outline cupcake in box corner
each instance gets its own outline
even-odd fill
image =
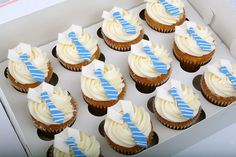
[[[9,81],[13,87],[22,92],[27,92],[29,88],[33,88],[39,85],[43,82],[49,82],[52,76],[53,72],[50,61],[49,60],[46,53],[42,52],[39,48],[33,47],[32,48],[29,44],[21,43],[14,49],[9,49],[8,54],[8,67],[7,76]]]
[[[236,64],[231,64],[229,60],[222,59],[213,64],[208,66],[202,77],[201,82],[201,86],[203,95],[211,102],[219,106],[226,106],[236,101]]]
[[[114,7],[110,12],[104,11],[102,16],[104,19],[102,26],[102,35],[104,40],[108,46],[116,50],[121,51],[129,51],[130,49],[131,44],[134,44],[138,42],[143,38],[144,34],[144,32],[140,22],[139,23],[138,17],[134,15],[130,12],[124,10],[120,8]]]
[[[56,135],[55,136],[53,147],[48,153],[48,157],[95,157],[102,157],[101,151],[100,144],[96,139],[94,136],[89,136],[77,129],[75,129],[67,127],[67,128],[60,133]]]
[[[186,71],[190,72],[194,72],[196,71],[202,66],[208,63],[212,58],[215,52],[216,46],[215,42],[212,36],[211,37],[211,33],[206,26],[201,26],[193,22],[186,21],[185,23],[180,26],[176,26],[174,42],[173,50],[175,56],[180,62],[181,67]]]
[[[185,16],[184,5],[182,1],[180,0],[144,0],[147,1],[145,12],[145,19],[148,25],[155,30],[161,32],[165,33],[174,32],[175,30],[175,26],[181,25],[185,20]]]
[[[28,108],[35,127],[46,133],[54,133],[52,134],[58,133],[68,126],[70,126],[75,122],[77,115],[77,109],[75,101],[73,99],[68,92],[59,87],[55,86],[53,86],[44,82],[39,86],[35,88],[30,88],[27,96],[28,100]]]
[[[189,127],[198,120],[199,117],[201,112],[201,104],[199,99],[199,95],[195,94],[194,93],[192,89],[183,84],[182,84],[178,81],[172,79],[164,85],[156,89],[157,94],[153,103],[153,106],[154,112],[156,116],[162,124],[170,128],[180,130]]]
[[[125,96],[126,86],[122,75],[120,72],[119,68],[118,68],[111,64],[106,64],[103,62],[98,60],[94,60],[93,62],[86,66],[82,66],[81,84],[81,88],[85,101],[91,106],[100,109],[106,109],[106,108],[115,104],[121,99]]]
[[[128,59],[129,69],[129,73],[131,77],[135,82],[138,90],[143,93],[149,93],[153,92],[156,88],[156,87],[161,85],[165,83],[169,78],[171,73],[171,64],[172,60],[164,47],[146,40],[143,40],[137,44],[131,46],[131,52],[129,55]]]
[[[58,42],[56,46],[56,55],[60,63],[66,68],[73,71],[80,71],[82,66],[84,66],[88,64],[95,59],[99,59],[100,55],[100,52],[99,47],[97,43],[97,39],[94,38],[81,28],[80,26],[72,25],[69,29],[62,33],[58,33]]]
[[[115,150],[123,154],[135,154],[147,148],[150,143],[151,143],[153,136],[153,129],[149,114],[148,113],[143,107],[135,105],[130,101],[120,100],[117,104],[113,106],[108,108],[107,118],[105,120],[104,129],[105,133],[105,137],[107,140],[110,146]]]

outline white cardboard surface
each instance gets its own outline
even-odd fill
[[[146,23],[140,19],[144,27],[145,32],[149,37],[151,41],[164,45],[167,49],[173,61],[172,65],[173,71],[170,78],[178,80],[194,89],[194,91],[200,95],[200,100],[202,103],[202,107],[206,113],[207,119],[185,130],[180,131],[169,129],[161,124],[151,112],[150,113],[154,131],[159,135],[159,144],[142,152],[135,156],[156,156],[155,152],[168,149],[168,153],[170,154],[183,149],[177,140],[181,137],[181,141],[187,140],[191,142],[190,137],[196,138],[196,133],[207,128],[209,126],[208,121],[226,112],[231,106],[223,108],[213,105],[206,100],[192,85],[192,79],[196,76],[205,72],[206,66],[201,67],[200,71],[193,73],[188,73],[182,70],[178,62],[174,57],[172,51],[172,46],[174,33],[166,33],[168,34],[159,33],[151,29]],[[56,59],[51,55],[51,51],[57,42],[52,42],[40,48],[46,52],[48,52],[53,67],[59,78],[58,86],[59,86],[69,91],[75,99],[78,105],[78,116],[76,121],[72,127],[74,128],[78,128],[89,135],[94,135],[101,144],[102,152],[104,156],[125,156],[116,152],[109,146],[104,138],[98,133],[98,127],[101,121],[105,119],[106,115],[101,117],[94,116],[88,112],[87,106],[82,97],[80,83],[80,78],[81,72],[72,72],[62,67]],[[9,102],[9,107],[13,112],[16,119],[16,123],[20,126],[19,131],[23,137],[25,146],[29,148],[29,153],[36,157],[45,156],[47,150],[54,141],[44,141],[39,138],[37,134],[36,129],[33,125],[27,106],[26,94],[18,92],[11,86],[6,78],[2,75],[0,78],[0,88],[2,88]],[[85,29],[94,36],[98,38],[98,41],[101,51],[106,57],[106,63],[111,63],[120,68],[125,80],[127,84],[127,93],[124,99],[131,100],[133,104],[142,105],[148,110],[146,105],[149,98],[156,95],[156,91],[150,94],[143,94],[137,91],[133,82],[128,73],[128,52],[117,52],[111,49],[105,44],[103,40],[97,37],[96,33],[101,24],[100,22]],[[224,57],[228,59],[232,62],[236,62],[230,55],[228,48],[222,43],[218,37],[214,34],[217,45],[217,49],[213,58],[209,64],[213,63],[220,58]],[[186,14],[189,19],[197,22],[203,24],[202,20],[189,4],[189,3],[184,0],[186,7]],[[4,70],[7,66],[7,61],[0,63],[0,73],[3,74]],[[133,13],[137,14],[146,6],[144,5],[139,6],[139,7],[132,9]],[[176,148],[168,147],[168,144],[176,145]],[[199,136],[202,138],[208,134],[207,130],[204,136]]]

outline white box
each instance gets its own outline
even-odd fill
[[[193,78],[198,75],[203,73],[206,67],[205,65],[198,71],[194,73],[188,73],[182,70],[178,62],[174,57],[172,53],[172,45],[174,34],[172,33],[167,34],[159,33],[151,29],[146,23],[146,22],[141,20],[144,27],[145,32],[153,42],[159,43],[165,46],[173,59],[173,72],[170,77],[179,80],[193,88],[196,93],[199,93],[202,104],[202,107],[206,114],[206,119],[185,130],[180,131],[167,128],[160,123],[150,111],[150,113],[154,131],[158,134],[160,143],[136,155],[137,156],[170,156],[197,142],[210,134],[227,126],[235,121],[232,117],[235,113],[235,103],[229,106],[224,108],[216,106],[210,103],[193,87],[192,82]],[[82,97],[80,89],[80,72],[72,72],[63,68],[51,54],[51,51],[57,42],[55,41],[40,47],[49,55],[52,62],[52,65],[59,78],[58,86],[68,90],[78,103],[78,117],[73,127],[78,128],[88,134],[95,135],[101,144],[103,156],[123,156],[110,148],[105,140],[98,131],[98,127],[100,122],[105,119],[105,116],[101,117],[92,116],[88,111],[87,106]],[[11,116],[13,121],[19,126],[18,133],[21,138],[29,156],[45,156],[47,150],[54,141],[46,141],[42,140],[38,137],[36,128],[33,126],[29,112],[28,113],[26,94],[18,92],[11,86],[6,78],[2,74],[0,81],[0,87],[4,92],[9,103],[3,103],[7,106],[8,112]],[[155,95],[155,92],[148,94],[143,94],[137,91],[133,82],[128,73],[127,52],[123,53],[116,52],[107,46],[102,39],[98,38],[98,43],[101,49],[101,51],[106,57],[106,62],[114,64],[120,68],[125,80],[127,83],[127,93],[125,98],[131,100],[134,104],[143,105],[147,110],[147,102],[149,98]],[[214,32],[213,35],[217,44],[217,50],[210,64],[223,57],[228,59],[233,62],[236,62],[236,60],[232,58],[228,48],[220,40]],[[203,25],[203,21],[195,10],[191,6],[188,2],[184,0],[186,7],[186,14],[189,19],[197,22]],[[97,36],[96,32],[101,25],[101,23],[97,23],[86,28],[89,33],[96,37]],[[137,16],[141,10],[145,8],[144,4],[131,9]],[[0,64],[1,75],[7,66],[7,61],[5,61]],[[59,32],[64,30],[58,29],[55,29]],[[65,24],[68,26],[74,22]],[[106,8],[108,11],[112,7]],[[102,12],[101,12],[97,16],[101,16]],[[54,39],[57,37],[54,33]]]

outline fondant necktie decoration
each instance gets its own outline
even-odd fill
[[[224,66],[220,68],[220,71],[226,75],[229,79],[233,85],[236,90],[236,77],[233,76],[229,71],[226,66]]]
[[[64,113],[61,112],[53,103],[50,99],[48,94],[45,90],[45,92],[42,92],[40,95],[40,96],[46,103],[47,104],[52,117],[53,121],[59,124],[63,124],[64,122]]]
[[[169,3],[165,0],[160,0],[160,2],[171,15],[176,15],[176,16],[180,15],[180,9],[177,7]]]
[[[66,141],[67,145],[69,145],[70,149],[71,148],[75,155],[75,157],[86,157],[86,155],[82,152],[81,151],[77,146],[76,142],[75,144],[75,139],[72,137],[68,137]]]
[[[44,82],[45,77],[44,75],[45,73],[38,69],[30,62],[28,58],[29,58],[27,54],[25,53],[21,55],[20,54],[20,59],[24,62],[27,68],[35,80],[39,82]]]
[[[146,148],[147,148],[148,144],[147,146],[147,137],[135,126],[131,120],[130,115],[129,113],[125,113],[122,118],[124,121],[125,122],[128,124],[129,128],[131,131],[131,132],[136,144],[139,146]]]
[[[147,45],[143,47],[144,50],[148,55],[151,59],[154,66],[158,72],[162,74],[166,74],[168,73],[167,66],[167,65],[158,59],[151,50],[149,46],[148,47]]]
[[[189,118],[189,119],[193,118],[193,111],[182,99],[179,95],[177,89],[178,88],[172,87],[169,91],[169,92],[174,98],[182,114],[185,118]]]
[[[68,35],[68,36],[73,42],[75,46],[80,57],[81,58],[85,60],[88,60],[89,61],[91,57],[91,55],[89,51],[81,44],[76,36],[75,32],[70,32]]]
[[[129,34],[136,34],[136,27],[128,22],[121,16],[120,12],[116,11],[118,12],[115,12],[112,14],[121,24],[125,30],[126,33]]]
[[[98,77],[99,81],[100,80],[103,87],[107,96],[110,100],[117,100],[118,98],[118,92],[104,77],[102,71],[103,70],[99,68],[95,70],[95,76]]]
[[[201,38],[195,31],[193,27],[189,27],[191,28],[187,29],[187,32],[194,38],[198,45],[201,49],[201,50],[206,51],[211,51],[212,49],[211,44]]]

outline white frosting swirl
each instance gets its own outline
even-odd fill
[[[104,130],[109,139],[114,142],[114,143],[124,147],[130,148],[131,147],[136,146],[136,144],[132,136],[132,134],[127,123],[118,123],[108,118],[105,120],[104,129]],[[139,106],[133,105],[134,113],[132,117],[131,115],[131,119],[132,121],[139,130],[147,137],[148,137],[152,130],[152,127],[149,114],[148,113],[143,107]]]
[[[72,118],[74,110],[72,105],[71,102],[71,97],[68,93],[67,91],[63,90],[59,87],[54,87],[53,92],[50,96],[50,99],[53,103],[60,111],[64,113],[65,117],[64,118],[64,122],[66,122]],[[33,116],[36,120],[41,122],[47,125],[58,124],[52,120],[52,117],[47,104],[43,100],[39,103],[36,102],[31,100],[28,100],[28,106],[31,116]]]
[[[27,68],[27,67],[23,61],[17,62],[10,60],[8,62],[8,69],[12,77],[18,82],[22,84],[32,84],[36,82],[37,82],[33,77]],[[32,52],[29,58],[29,61],[38,69],[44,72],[45,73],[45,77],[47,77],[49,69],[48,68],[49,59],[47,58],[47,54],[42,52],[39,48],[33,47],[31,49]],[[20,55],[23,53],[21,52],[15,52]]]
[[[169,121],[174,122],[183,122],[189,120],[183,116],[175,100],[173,102],[162,99],[160,97],[156,96],[155,101],[155,108],[159,115],[163,118]],[[192,89],[182,84],[181,85],[181,89],[179,92],[184,102],[192,109],[193,109],[193,115],[196,116],[199,111],[200,106],[199,95],[195,94],[194,94]]]
[[[129,12],[122,9],[121,14],[124,19],[131,24],[136,27],[136,34],[127,34],[122,26],[119,21],[115,18],[104,19],[102,26],[102,31],[108,38],[113,40],[117,42],[127,42],[131,41],[135,39],[140,35],[140,30],[141,32],[142,28],[141,24],[138,19],[137,16],[135,16]]]
[[[90,98],[94,100],[101,101],[107,101],[109,100],[102,85],[100,80],[97,78],[92,78],[81,75],[81,87],[83,94]],[[109,64],[111,65],[105,65],[103,73],[104,78],[119,92],[120,94],[125,85],[123,81],[122,75],[120,72],[120,70],[113,65]]]
[[[156,77],[161,75],[162,74],[158,72],[154,66],[152,61],[150,57],[147,54],[145,57],[132,53],[130,53],[128,57],[128,62],[129,66],[133,72],[137,75],[141,77],[147,78],[151,78]],[[172,60],[169,56],[166,49],[162,46],[157,45],[159,44],[154,44],[152,43],[151,49],[155,56],[167,65],[167,69],[169,69],[171,64]],[[140,49],[144,49],[143,48],[142,44],[139,44]]]
[[[168,4],[169,3],[179,8],[180,12],[180,15],[171,15],[160,2],[159,0],[146,0],[149,2],[146,5],[146,10],[148,15],[155,21],[165,25],[171,25],[176,24],[182,17],[183,19],[184,5],[181,0],[168,0]]]
[[[220,77],[207,69],[204,74],[204,79],[208,88],[210,89],[210,91],[222,97],[236,97],[236,91],[231,82],[225,74],[221,75]],[[232,70],[229,72],[232,74],[236,77],[236,64],[233,64],[232,66]],[[218,68],[216,69],[220,69],[221,65],[220,62],[216,62],[216,63],[211,66],[214,66]]]
[[[84,60],[80,58],[80,57],[74,44],[62,43],[59,42],[59,40],[56,47],[57,55],[58,57],[66,63],[71,64],[78,64],[84,62]],[[97,43],[97,39],[94,38],[85,31],[83,29],[80,35],[76,34],[79,41],[91,54],[91,56],[96,52],[98,48]]]
[[[183,35],[182,35],[176,31],[175,33],[175,37],[174,39],[177,46],[181,51],[190,55],[193,56],[202,57],[200,56],[206,55],[213,51],[215,48],[215,44],[214,39],[211,35],[211,33],[208,28],[203,26],[197,25],[195,28],[196,33],[204,40],[211,44],[212,50],[210,51],[203,51],[199,46],[193,37],[187,33],[187,27],[185,22],[183,25],[176,27],[181,27],[185,32],[187,34]]]
[[[99,157],[100,153],[100,144],[96,139],[94,136],[88,136],[82,132],[80,130],[80,142],[81,143],[77,144],[77,147],[88,157]],[[53,156],[56,157],[75,157],[75,156],[74,152],[70,149],[70,155],[66,154],[66,153],[55,148],[54,148],[53,152]]]

